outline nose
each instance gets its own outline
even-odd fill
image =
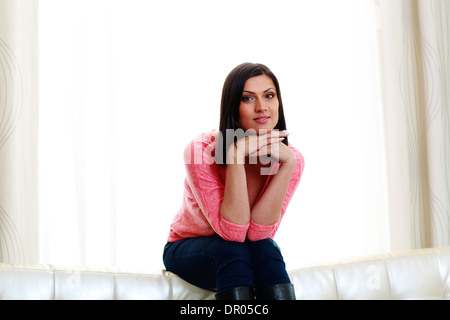
[[[263,100],[262,102],[261,98],[256,98],[255,103],[255,112],[259,112],[267,110],[267,106],[265,106]]]

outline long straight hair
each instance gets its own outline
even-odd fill
[[[217,147],[215,156],[216,162],[226,166],[226,155],[230,145],[234,143],[234,139],[227,139],[227,133],[231,131],[235,132],[242,129],[239,122],[239,109],[245,84],[248,79],[260,75],[266,75],[271,78],[275,86],[279,104],[278,112],[279,116],[278,122],[274,129],[282,130],[286,130],[286,126],[280,89],[278,81],[276,77],[268,67],[259,63],[243,63],[234,68],[229,74],[225,80],[222,92],[220,111],[219,134]],[[288,145],[287,137],[281,142]]]

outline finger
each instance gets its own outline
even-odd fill
[[[287,137],[283,137],[273,136],[271,138],[264,140],[266,141],[262,143],[261,146],[268,145],[277,144],[281,141],[282,141]]]
[[[245,149],[245,154],[253,156],[253,154],[263,147],[278,143],[286,138],[290,134],[286,131],[272,130],[266,133],[258,135],[250,135],[241,140],[239,144],[240,149],[244,151]]]
[[[239,140],[236,144],[239,151],[246,155],[252,156],[256,152],[262,147],[273,142],[275,142],[276,138],[272,142],[271,139],[267,140],[268,139],[264,137],[252,136],[248,136],[243,139]]]
[[[267,134],[267,144],[271,144],[272,143],[281,141],[285,139],[289,134],[287,131],[272,130],[271,132]]]
[[[248,156],[255,158],[261,157],[265,157],[264,156],[270,157],[270,148],[264,147],[255,151]]]
[[[277,139],[278,140],[274,142],[263,146],[261,146],[256,150],[249,155],[253,157],[264,156],[269,156],[269,157],[274,154],[278,154],[279,146],[279,140]]]

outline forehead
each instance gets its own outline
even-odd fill
[[[264,91],[268,89],[268,88],[272,88],[275,89],[275,87],[274,83],[270,77],[264,74],[258,76],[252,77],[248,79],[247,80],[244,87],[244,90],[253,91],[253,92]]]

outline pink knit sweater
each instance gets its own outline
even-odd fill
[[[299,183],[304,167],[304,159],[301,153],[289,143],[289,147],[297,154],[297,162],[283,202],[279,221],[272,225],[262,226],[251,221],[246,225],[238,225],[224,219],[220,213],[221,204],[223,199],[225,186],[225,166],[214,163],[214,151],[215,143],[212,131],[200,135],[190,142],[185,148],[184,155],[186,170],[186,176],[184,184],[184,193],[182,205],[172,223],[167,242],[171,242],[186,238],[209,236],[216,234],[228,241],[244,242],[246,238],[251,241],[255,241],[274,237],[289,203]],[[262,194],[270,179],[270,175],[261,193]]]

